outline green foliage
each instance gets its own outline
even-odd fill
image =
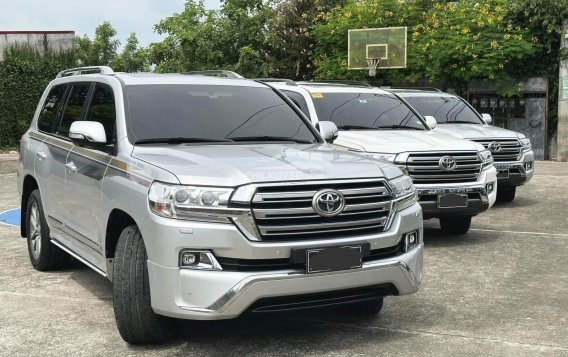
[[[117,50],[120,44],[120,41],[113,38],[117,35],[116,31],[109,22],[104,22],[96,28],[94,40],[92,40],[86,35],[76,37],[76,54],[79,66],[111,65],[117,54]]]
[[[73,53],[50,53],[42,54],[31,47],[9,47],[4,54],[4,62],[0,62],[0,148],[14,147],[18,145],[19,139],[28,128],[42,94],[49,82],[54,79],[57,73],[62,70],[74,66],[76,61]]]
[[[134,73],[137,72],[149,71],[150,67],[148,62],[146,49],[139,46],[139,43],[135,33],[131,33],[122,52],[115,57],[111,64],[113,71]]]

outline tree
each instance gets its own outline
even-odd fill
[[[105,65],[110,65],[117,54],[117,50],[120,44],[120,41],[113,38],[117,35],[116,31],[109,22],[104,22],[96,28],[94,40],[91,40],[87,35],[76,37],[76,55],[80,66]]]
[[[112,67],[115,71],[128,72],[132,73],[135,72],[149,71],[149,66],[148,64],[146,50],[139,46],[139,42],[135,33],[131,33],[122,52],[116,56],[112,62]]]

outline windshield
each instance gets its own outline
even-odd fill
[[[279,142],[290,141],[314,143],[319,141],[308,126],[292,108],[270,88],[264,88],[240,86],[156,84],[157,85],[133,85],[127,87],[126,96],[128,102],[130,133],[134,142],[141,143],[165,142],[172,143],[195,142],[269,141]]]
[[[408,106],[397,98],[389,94],[367,93],[316,93],[312,93],[313,101],[320,121],[331,121],[335,123],[339,129],[378,129],[382,128],[389,129],[412,129],[425,130],[426,128],[422,122],[411,110]]]
[[[457,123],[463,123],[482,124],[481,120],[477,114],[460,98],[456,97],[424,96],[418,96],[414,97],[403,97],[423,116],[431,116],[435,117],[438,124]]]

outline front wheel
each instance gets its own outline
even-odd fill
[[[456,216],[454,217],[446,217],[440,218],[440,224],[442,232],[446,234],[464,234],[468,232],[470,228],[472,216]]]
[[[30,194],[27,204],[26,211],[26,221],[27,243],[30,260],[35,269],[42,271],[48,271],[63,267],[70,261],[70,256],[64,251],[50,242],[50,232],[45,217],[41,200],[40,191],[37,189]]]
[[[144,344],[165,342],[173,336],[173,328],[174,320],[157,314],[153,310],[151,306],[150,289],[147,264],[148,257],[140,231],[135,224],[124,229],[120,235],[115,254],[113,265],[113,303],[116,322],[120,334],[125,341],[131,344]]]
[[[497,201],[502,202],[511,202],[514,200],[516,192],[516,187],[514,186],[504,186],[502,187],[498,186],[497,193],[497,198],[496,196]]]

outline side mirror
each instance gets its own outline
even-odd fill
[[[492,118],[490,114],[484,113],[485,114],[481,114],[482,118],[486,124],[491,124],[492,122]]]
[[[101,123],[93,121],[76,121],[72,123],[69,132],[69,137],[74,144],[80,146],[91,148],[99,147],[107,144],[107,141],[104,127]]]
[[[317,128],[320,132],[322,136],[327,142],[332,143],[338,136],[338,129],[334,122],[328,121],[319,121],[317,124]]]
[[[426,121],[426,123],[430,129],[434,129],[437,125],[437,121],[436,121],[435,117],[431,116],[424,116],[424,118]]]

